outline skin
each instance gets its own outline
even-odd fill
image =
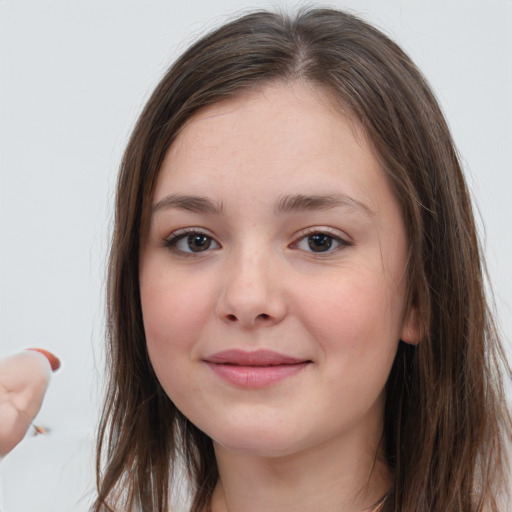
[[[5,456],[22,440],[41,407],[46,391],[51,379],[52,367],[47,357],[41,353],[30,350],[26,350],[0,361],[0,456]]]
[[[390,474],[379,456],[383,426],[384,388],[400,338],[413,344],[418,338],[413,312],[404,316],[405,273],[408,248],[401,213],[386,178],[357,122],[343,115],[325,93],[304,83],[272,85],[203,109],[188,122],[167,153],[156,182],[150,226],[141,251],[140,282],[142,307],[149,354],[158,378],[170,398],[189,419],[213,439],[220,475],[212,506],[213,512],[293,511],[350,512],[367,510],[388,490]],[[244,388],[221,379],[206,362],[212,354],[229,349],[248,351],[268,349],[309,362],[300,372],[257,390]],[[199,252],[183,232],[188,229],[204,234]],[[289,201],[283,208],[283,196],[324,197],[319,201]],[[199,196],[216,208],[204,208],[204,203],[175,196]],[[332,244],[316,244],[315,233]]]

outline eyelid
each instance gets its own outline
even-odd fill
[[[162,238],[162,242],[163,246],[180,254],[186,256],[199,256],[203,253],[211,252],[211,250],[216,250],[222,246],[209,231],[199,227],[189,227],[178,229],[172,232],[167,236]],[[176,243],[184,238],[193,234],[197,234],[207,236],[218,246],[213,249],[196,252],[198,253],[183,251],[176,248]]]
[[[322,233],[330,235],[334,238],[337,238],[349,244],[353,243],[350,236],[344,232],[338,229],[326,226],[320,226],[313,226],[303,229],[296,233],[295,238],[297,240],[304,237],[309,235],[318,233]]]
[[[349,236],[343,232],[336,229],[325,226],[312,226],[301,231],[297,233],[289,247],[295,248],[300,241],[309,236],[315,234],[325,234],[331,237],[340,243],[340,248],[352,246],[353,242]],[[336,251],[336,249],[332,249],[334,250],[323,252],[318,252],[313,254],[320,256],[325,255],[332,253]]]

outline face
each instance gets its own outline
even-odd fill
[[[149,355],[160,383],[177,407],[220,447],[245,453],[280,456],[359,436],[381,436],[384,389],[400,338],[412,339],[414,330],[403,313],[407,250],[407,242],[399,208],[383,172],[356,121],[343,116],[325,94],[306,85],[271,85],[243,97],[222,102],[198,112],[186,125],[165,156],[153,196],[150,226],[141,251],[140,282],[142,308]]]

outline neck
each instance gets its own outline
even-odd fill
[[[390,487],[390,472],[381,457],[375,455],[380,452],[380,443],[368,444],[368,440],[358,434],[344,439],[338,439],[291,455],[278,457],[260,457],[234,452],[215,444],[216,455],[219,468],[219,482],[214,493],[212,503],[212,512],[281,512],[291,510],[295,512],[357,512],[370,511]]]

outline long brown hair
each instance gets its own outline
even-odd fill
[[[107,355],[109,384],[99,432],[97,467],[98,497],[92,510],[122,510],[167,511],[175,461],[184,459],[191,485],[194,512],[207,511],[218,474],[211,440],[184,417],[165,394],[153,372],[146,349],[139,294],[138,272],[139,250],[154,184],[164,155],[186,120],[201,108],[268,82],[302,80],[316,85],[339,100],[340,112],[353,116],[362,124],[390,181],[403,212],[409,244],[407,307],[416,310],[423,334],[417,347],[401,343],[388,381],[383,450],[394,478],[382,511],[407,512],[458,512],[495,511],[505,471],[504,438],[510,434],[510,414],[506,409],[501,376],[506,363],[484,292],[484,270],[469,195],[450,133],[437,102],[423,76],[402,50],[379,31],[352,15],[329,9],[303,10],[293,17],[261,11],[246,15],[227,24],[195,43],[168,71],[149,100],[131,136],[120,170],[108,281],[108,335]]]

